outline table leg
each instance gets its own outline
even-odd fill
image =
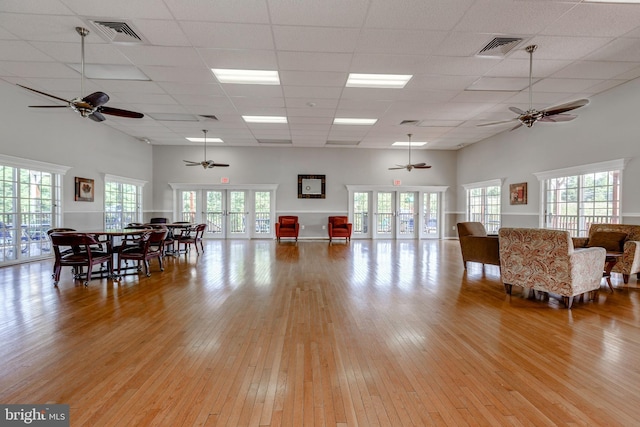
[[[607,258],[605,262],[604,276],[610,289],[611,293],[613,293],[614,292],[611,280],[611,272],[613,268],[617,262],[617,258],[612,258],[614,259]]]

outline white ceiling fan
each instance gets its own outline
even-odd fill
[[[206,160],[207,155],[206,151],[207,147],[207,130],[202,130],[204,134],[204,160],[200,162],[184,160],[187,166],[202,166],[204,169],[216,167],[229,167],[229,164],[217,163],[212,160]]]
[[[532,88],[532,74],[533,52],[537,49],[538,45],[528,45],[525,49],[529,54],[529,107],[526,112],[516,107],[509,107],[509,110],[519,115],[511,120],[483,123],[476,126],[488,126],[502,124],[516,121],[520,122],[510,130],[514,130],[524,125],[531,128],[536,122],[563,122],[573,120],[577,116],[570,114],[564,114],[570,111],[584,106],[590,103],[588,99],[581,99],[567,103],[555,106],[542,110],[537,110],[533,108],[532,103],[533,99]]]
[[[411,140],[412,134],[407,134],[409,139],[409,160],[408,164],[404,165],[396,165],[396,167],[392,167],[388,170],[392,170],[407,169],[405,170],[410,171],[413,169],[427,169],[432,167],[423,162],[421,163],[411,163]]]

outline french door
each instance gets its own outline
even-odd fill
[[[416,220],[418,215],[417,192],[393,191],[378,191],[376,193],[375,213],[374,211],[376,237],[383,238],[408,239],[412,239],[416,238]]]
[[[424,187],[416,186],[403,189],[395,187],[375,187],[346,185],[349,191],[349,214],[353,227],[353,238],[381,238],[398,239],[441,238],[443,231],[441,226],[444,215],[443,208],[443,198],[447,187],[433,186]]]
[[[176,218],[181,221],[208,224],[204,237],[221,239],[234,238],[268,238],[273,236],[272,224],[275,213],[274,204],[275,199],[274,194],[276,190],[269,188],[213,188],[187,189],[177,189],[177,213]]]

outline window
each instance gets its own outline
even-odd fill
[[[142,221],[142,188],[145,182],[109,175],[105,175],[105,230],[121,229],[127,226],[129,223]]]
[[[467,195],[467,211],[466,213],[467,221],[478,222],[482,223],[489,234],[497,234],[501,224],[501,180],[494,180],[486,182],[464,185]]]
[[[621,223],[621,217],[620,197],[621,191],[621,177],[624,166],[624,160],[618,160],[535,174],[541,182],[543,193],[543,203],[542,224],[544,228],[564,230],[568,231],[575,237],[588,235],[589,226],[593,223]]]
[[[0,264],[27,260],[49,256],[51,252],[51,247],[46,232],[49,228],[60,226],[61,185],[62,177],[69,168],[61,166],[0,155]]]

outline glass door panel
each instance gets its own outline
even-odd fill
[[[370,209],[370,196],[371,192],[353,192],[353,217],[352,222],[353,226],[352,231],[352,235],[359,237],[369,237],[370,235],[369,213]]]
[[[415,219],[417,215],[416,192],[400,192],[398,199],[397,222],[397,238],[415,238]]]
[[[395,237],[395,192],[378,192],[376,199],[376,223],[375,232],[377,237],[388,237],[390,238]]]
[[[223,191],[217,191],[211,190],[205,192],[206,207],[205,208],[205,222],[207,225],[206,233],[211,236],[225,238],[224,215],[225,211],[224,204],[224,196]]]
[[[271,224],[271,191],[256,191],[254,194],[254,210],[255,228],[254,232],[256,237],[268,237],[272,235]]]
[[[178,219],[177,221],[184,222],[184,221],[189,222],[195,223],[199,218],[197,218],[198,198],[198,191],[182,191],[180,195],[181,201],[179,208]]]
[[[228,204],[229,208],[227,212],[227,231],[228,229],[227,237],[233,237],[235,238],[248,236],[246,220],[248,215],[246,208],[247,191],[242,191],[232,190],[228,192]]]
[[[423,205],[422,210],[423,214],[422,229],[422,236],[429,238],[436,238],[440,236],[439,227],[439,193],[423,193]]]

